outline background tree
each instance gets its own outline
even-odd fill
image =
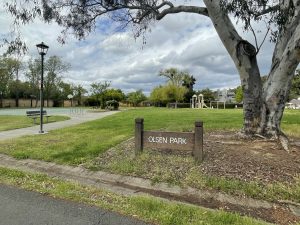
[[[235,91],[235,99],[237,103],[241,103],[243,100],[243,91],[241,86],[238,86]]]
[[[57,93],[59,90],[57,89],[59,85],[62,81],[62,74],[68,71],[70,67],[70,64],[63,62],[61,58],[57,56],[51,56],[46,60],[45,67],[45,71],[47,71],[46,75],[44,79],[44,86],[45,98],[47,101],[47,106],[49,106],[49,102],[50,98],[54,98]]]
[[[193,91],[193,86],[195,83],[195,78],[187,72],[185,72],[181,71],[176,68],[168,68],[170,69],[161,70],[159,74],[159,76],[163,76],[167,78],[167,85],[162,88],[163,93],[164,97],[164,101],[169,102],[174,101],[175,103],[175,108],[177,108],[177,104],[179,101],[183,101],[185,96],[188,92],[190,95]],[[190,97],[187,101],[189,102]]]
[[[2,60],[3,68],[5,68],[5,69],[1,71],[7,74],[5,75],[3,74],[2,80],[3,84],[3,86],[6,81],[7,83],[7,88],[9,88],[9,91],[10,93],[14,92],[15,93],[11,95],[14,96],[16,103],[17,108],[19,104],[19,86],[20,82],[19,77],[19,73],[22,67],[22,65],[21,61],[15,58],[9,57],[3,57]],[[6,94],[8,91],[8,90],[6,90]]]
[[[61,80],[60,80],[58,84],[52,91],[51,98],[53,101],[53,106],[56,107],[60,106],[64,106],[64,100],[70,100],[71,104],[72,107],[73,105],[74,91],[74,86],[72,83],[68,83]],[[67,96],[72,95],[73,97],[72,99],[67,98],[69,97]]]
[[[187,72],[185,72],[183,79],[183,81],[182,86],[186,87],[188,91],[186,93],[184,97],[184,102],[189,103],[190,103],[190,99],[192,99],[192,97],[195,93],[195,90],[194,92],[193,88],[195,84],[196,80],[193,76],[194,75],[191,75]]]
[[[171,83],[169,83],[164,86],[155,87],[152,91],[150,95],[150,100],[155,103],[159,105],[162,104],[164,105],[168,103],[175,102],[175,108],[177,108],[177,103],[183,100],[186,93],[188,91],[186,87],[180,86],[179,87]]]
[[[159,72],[159,76],[162,76],[167,78],[167,82],[171,84],[179,87],[183,85],[183,81],[185,77],[185,74],[177,69],[178,68],[170,68],[168,69],[162,70]]]
[[[215,101],[216,93],[208,88],[204,88],[206,89],[203,89],[196,93],[198,94],[196,95],[203,94],[204,101],[207,103],[211,101]]]
[[[40,83],[41,71],[41,64],[40,60],[34,59],[30,59],[28,62],[27,72],[25,74],[25,78],[28,83],[29,83],[29,87],[31,94],[30,96],[31,100],[31,107],[33,107],[33,105],[32,100],[35,99],[35,103],[34,107],[37,107],[38,101]]]
[[[84,89],[82,85],[78,84],[79,85],[74,85],[74,98],[77,99],[78,103],[78,105],[82,105],[83,101],[82,99],[85,93],[86,95],[87,91],[85,88]]]
[[[119,102],[125,100],[125,95],[122,91],[121,89],[112,89],[114,88],[105,90],[103,94],[104,96],[103,98],[105,102],[110,100],[114,100]]]
[[[147,99],[147,97],[143,94],[142,90],[136,90],[138,91],[128,93],[126,97],[127,101],[134,106],[134,107],[139,105],[139,104]]]
[[[0,103],[1,109],[3,106],[3,98],[7,95],[9,91],[8,86],[9,88],[9,83],[11,82],[13,78],[11,73],[9,73],[8,68],[6,62],[4,58],[0,58],[0,101],[1,99]]]
[[[192,76],[194,75],[191,75],[187,72],[185,72],[183,78],[182,82],[183,81],[182,85],[186,87],[189,91],[193,91],[193,86],[195,85],[196,79]]]
[[[154,20],[160,20],[168,15],[182,12],[198,14],[209,18],[227,51],[231,57],[240,76],[241,84],[243,88],[244,102],[243,106],[244,112],[244,122],[243,133],[248,136],[258,133],[268,137],[278,138],[287,150],[287,140],[280,128],[280,124],[294,73],[300,61],[300,50],[299,46],[300,38],[300,0],[283,0],[279,1],[263,0],[254,0],[248,1],[242,0],[203,0],[204,6],[198,6],[176,5],[177,1],[141,0],[134,0],[94,1],[90,0],[82,1],[66,0],[68,1],[49,0],[42,3],[38,1],[31,2],[27,1],[18,4],[14,2],[6,4],[8,9],[15,19],[15,24],[25,24],[31,22],[34,17],[39,16],[46,22],[55,21],[64,28],[63,34],[72,33],[79,39],[83,39],[88,34],[98,25],[97,18],[109,14],[114,19],[125,24],[136,24],[137,29],[136,36],[140,35],[149,28],[149,24]],[[271,68],[268,74],[268,78],[263,89],[261,81],[257,60],[257,55],[261,48],[261,44],[257,40],[256,34],[252,26],[253,20],[257,21],[264,19],[267,26],[265,31],[266,35],[272,29],[272,39],[275,43]],[[243,23],[245,30],[251,31],[255,38],[254,45],[242,38],[231,21],[230,14]],[[11,46],[10,50],[19,49],[23,47],[18,36]],[[23,10],[27,5],[32,6],[31,10]],[[64,38],[60,38],[63,43]]]
[[[294,77],[292,81],[289,97],[289,101],[293,99],[298,99],[300,96],[300,70],[297,70]]]
[[[160,86],[156,87],[151,91],[149,99],[154,103],[155,103],[155,105],[159,106],[167,104],[168,100],[165,95],[164,92],[164,88],[163,86]]]
[[[100,103],[101,108],[104,109],[105,107],[104,96],[104,92],[107,90],[111,83],[110,81],[105,81],[103,82],[95,82],[91,84],[91,88],[92,96],[95,97],[96,100],[98,105],[98,107]]]
[[[27,82],[23,82],[20,80],[12,80],[9,85],[8,90],[9,88],[9,95],[6,97],[15,99],[18,98],[26,98],[30,97],[31,91],[30,93],[29,83]],[[15,90],[18,89],[18,91]],[[15,96],[18,95],[18,97]],[[18,108],[20,106],[19,104]]]
[[[23,67],[22,63],[19,59],[15,58],[7,58],[6,61],[8,67],[12,74],[12,76],[14,79],[15,80],[10,83],[10,91],[14,93],[14,95],[13,93],[15,99],[16,107],[19,107],[19,91],[21,88],[21,82],[19,79],[20,73]]]
[[[177,108],[178,101],[179,102],[184,100],[184,98],[185,94],[189,91],[188,90],[187,88],[183,86],[179,86],[172,84],[167,84],[167,85],[163,87],[164,93],[164,94],[168,100],[168,102],[175,102],[175,108]]]

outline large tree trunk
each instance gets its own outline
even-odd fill
[[[292,79],[294,75],[300,60],[300,26],[298,20],[297,22],[298,24],[295,30],[292,30],[292,36],[291,31],[287,29],[285,33],[279,38],[282,39],[278,41],[274,51],[272,67],[269,75],[264,87],[263,99],[264,101],[262,113],[262,119],[260,128],[260,132],[264,135],[275,138],[282,136],[283,134],[280,128],[280,124],[284,109],[291,85]],[[289,39],[285,38],[289,35]]]
[[[252,135],[257,133],[261,120],[262,98],[262,84],[259,69],[257,64],[256,55],[256,48],[249,43],[245,41],[241,41],[237,46],[237,52],[238,64],[235,62],[237,68],[239,72],[243,91],[243,95],[244,123],[243,132],[247,135]]]
[[[210,18],[219,36],[236,66],[239,73],[244,95],[244,123],[243,132],[247,135],[252,135],[258,133],[271,138],[279,139],[286,150],[287,148],[287,139],[280,129],[280,125],[285,105],[291,84],[292,78],[300,61],[300,0],[296,1],[294,14],[286,23],[280,31],[277,43],[274,50],[272,66],[266,83],[263,90],[259,70],[256,59],[256,49],[248,42],[242,39],[238,34],[230,20],[227,14],[223,12],[220,6],[220,1],[216,1],[204,0]],[[282,7],[286,7],[284,4]]]
[[[209,17],[211,19],[216,30],[225,47],[232,59],[239,73],[244,95],[244,121],[243,132],[247,135],[252,135],[257,132],[261,119],[262,100],[261,96],[262,92],[262,87],[259,69],[257,64],[255,47],[254,47],[248,42],[242,39],[237,32],[231,21],[226,13],[224,13],[220,6],[220,1],[216,1],[204,0],[206,6],[208,11]]]

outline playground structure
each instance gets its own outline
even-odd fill
[[[219,104],[223,104],[223,108],[225,109],[226,105],[225,101],[210,101],[210,106],[208,107],[204,102],[204,98],[203,94],[199,94],[198,97],[195,93],[192,97],[191,102],[191,108],[197,108],[201,109],[205,108],[209,108],[213,109],[212,103],[216,103],[217,105],[217,109],[219,109]]]
[[[199,94],[198,97],[195,93],[192,97],[191,102],[191,108],[200,108],[200,109],[204,108],[208,108],[206,104],[204,102],[204,98],[203,94]]]
[[[219,109],[219,103],[221,103],[222,104],[223,102],[223,107],[225,110],[226,106],[226,102],[224,101],[210,101],[210,108],[213,108],[212,103],[217,103],[217,109]]]

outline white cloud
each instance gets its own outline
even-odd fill
[[[48,55],[58,55],[73,66],[65,76],[65,79],[74,83],[81,84],[87,88],[91,82],[110,80],[113,87],[120,88],[126,92],[141,89],[149,93],[153,87],[163,83],[164,79],[158,77],[158,71],[170,67],[176,67],[183,70],[187,70],[197,78],[195,89],[233,87],[239,85],[239,78],[233,63],[216,33],[209,19],[205,17],[192,14],[183,13],[174,15],[169,15],[151,26],[151,31],[146,36],[146,45],[142,44],[142,38],[135,40],[130,30],[115,33],[115,27],[110,28],[106,17],[99,23],[100,27],[84,40],[80,42],[70,37],[65,45],[59,44],[56,40],[62,29],[55,24],[45,24],[40,21],[22,28],[24,37],[29,47],[29,56],[24,58],[38,57],[35,45],[42,41],[50,46]],[[269,69],[273,45],[267,41],[258,57],[262,75],[266,74]],[[8,31],[10,19],[4,11],[0,11],[0,26],[2,35]],[[177,2],[197,5],[199,1],[182,1]],[[249,40],[253,41],[250,34],[242,34]],[[256,28],[263,28],[264,24],[258,24]],[[260,34],[259,39],[264,38]]]

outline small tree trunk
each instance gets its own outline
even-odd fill
[[[16,107],[19,107],[19,94],[17,90],[15,101],[16,105]]]
[[[0,99],[0,108],[3,108],[3,96],[1,92]]]

